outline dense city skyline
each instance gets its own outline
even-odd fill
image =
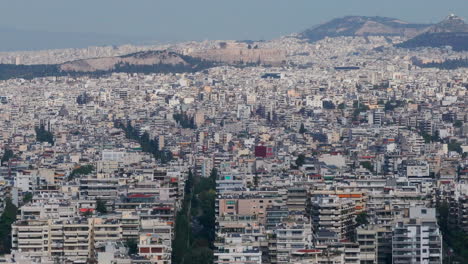
[[[467,7],[460,1],[352,1],[320,0],[158,1],[86,0],[78,2],[17,0],[0,11],[0,194],[0,263],[21,264],[370,264],[468,264],[468,51]]]

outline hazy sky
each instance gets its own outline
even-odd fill
[[[57,32],[79,32],[116,34],[126,36],[140,36],[158,40],[164,40],[241,39],[269,39],[294,32],[298,32],[313,25],[324,22],[332,18],[347,15],[391,16],[412,22],[437,22],[452,12],[464,18],[468,17],[468,0],[300,0],[74,0],[0,0],[0,28],[10,28]]]

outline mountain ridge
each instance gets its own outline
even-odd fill
[[[458,51],[468,51],[468,24],[461,18],[452,14],[442,21],[434,25],[429,28],[423,33],[417,36],[397,45],[397,47],[404,48],[409,48],[432,47],[436,48],[439,47],[451,46],[453,50]]]
[[[344,16],[346,17],[336,18],[308,29],[299,34],[300,38],[313,42],[318,41],[327,37],[356,36],[399,36],[410,37],[418,35],[428,29],[432,25],[428,24],[421,24],[409,23],[395,18],[375,16]]]

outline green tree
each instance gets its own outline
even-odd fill
[[[129,239],[125,241],[125,246],[127,247],[129,255],[134,255],[138,254],[138,244],[136,240],[134,239]]]
[[[306,158],[304,154],[299,154],[299,155],[296,160],[295,163],[297,167],[300,167],[305,164],[305,158]]]
[[[31,192],[26,192],[23,198],[23,203],[25,204],[31,201],[32,201],[33,195]]]
[[[215,211],[216,189],[216,180],[218,177],[218,171],[214,168],[211,172],[209,177],[205,177],[195,176],[190,170],[185,185],[185,196],[182,208],[177,215],[175,229],[175,238],[173,244],[173,253],[172,258],[173,262],[178,264],[193,263],[213,263],[213,250],[214,246],[216,218]],[[193,230],[190,225],[194,222],[199,223],[201,229]]]
[[[391,111],[395,110],[395,108],[404,106],[406,104],[405,101],[397,100],[392,100],[385,103],[385,111]]]
[[[302,122],[299,130],[299,133],[302,134],[306,133],[307,131],[303,123]]]
[[[102,214],[106,214],[107,212],[106,202],[100,199],[97,199],[96,202],[96,211]]]
[[[7,254],[11,252],[11,229],[12,231],[11,225],[15,222],[17,213],[18,213],[18,209],[12,202],[10,198],[6,198],[4,211],[0,218],[0,254]]]
[[[79,176],[84,175],[88,175],[92,173],[95,169],[96,168],[92,165],[85,165],[74,169],[70,174],[69,176],[69,180],[70,180]]]
[[[358,121],[358,119],[359,115],[363,112],[365,112],[369,110],[369,107],[367,105],[363,104],[359,104],[355,103],[354,106],[353,117],[353,121]]]
[[[185,193],[181,208],[176,216],[174,231],[174,239],[172,243],[172,262],[176,264],[184,264],[184,259],[188,253],[192,240],[191,220],[190,216],[190,210],[192,206],[193,189],[194,181],[194,176],[191,170],[189,170],[187,178],[185,182],[185,188],[184,193]]]
[[[436,130],[431,138],[431,141],[434,142],[441,142],[440,134],[439,130]]]
[[[47,142],[53,145],[54,143],[54,139],[53,135],[50,131],[46,130],[44,125],[42,123],[40,126],[35,128],[36,136],[36,140],[40,142]]]
[[[208,178],[204,178],[200,177],[195,185],[195,190],[194,195],[192,199],[192,214],[203,227],[201,231],[197,233],[194,233],[194,237],[199,241],[206,241],[206,245],[209,247],[213,247],[213,244],[215,236],[215,210],[216,188],[216,181],[218,174],[216,168],[213,168]]]
[[[368,216],[367,212],[360,212],[356,217],[356,223],[359,225],[357,226],[366,225],[370,222],[368,220]]]
[[[255,172],[253,179],[254,186],[257,187],[258,187],[259,181],[259,177],[258,172]]]
[[[462,127],[463,126],[463,122],[459,120],[457,120],[454,122],[454,126],[458,128]]]
[[[140,137],[140,131],[132,126],[130,121],[128,121],[126,126],[121,123],[117,121],[114,124],[115,127],[124,130],[126,138],[137,141],[141,145],[143,153],[144,152],[153,154],[154,158],[164,164],[172,160],[173,156],[171,152],[166,150],[159,150],[158,145],[159,147],[158,140],[154,139],[150,139],[149,133],[145,132]]]
[[[179,264],[192,263],[213,263],[213,253],[215,234],[215,219],[216,180],[218,176],[218,171],[214,168],[209,177],[202,177],[194,175],[190,169],[185,186],[185,195],[183,204],[181,210],[177,213],[175,228],[175,238],[173,242],[173,253],[172,257],[173,263]],[[202,228],[195,230],[191,228],[193,222],[199,223]]]
[[[192,191],[194,179],[193,174],[191,170],[189,170],[187,178],[185,184],[185,190],[184,188],[185,194],[186,196],[190,195]]]
[[[193,117],[190,117],[184,112],[180,113],[178,113],[173,115],[174,120],[183,128],[197,129]]]
[[[468,236],[463,230],[458,227],[453,227],[448,224],[450,216],[449,211],[449,207],[448,202],[444,201],[438,203],[436,208],[437,210],[438,223],[441,231],[443,235],[443,240],[448,246],[448,247],[453,249],[454,257],[452,263],[468,263]]]
[[[374,172],[374,168],[371,162],[369,161],[364,161],[360,163],[360,165],[371,172]]]
[[[463,150],[461,146],[461,143],[459,143],[454,140],[452,140],[448,145],[448,150],[450,151],[454,151],[460,153],[458,154],[462,154],[463,152]]]
[[[205,247],[198,247],[200,248],[195,248],[191,249],[187,256],[184,260],[184,264],[210,264],[214,263],[214,261],[213,250],[209,248]]]
[[[1,159],[1,163],[4,163],[9,161],[10,159],[14,157],[14,154],[12,150],[10,149],[6,149]]]
[[[175,229],[175,238],[173,241],[172,247],[173,251],[172,252],[172,259],[173,263],[178,264],[184,263],[183,262],[186,254],[188,253],[191,241],[191,232],[190,223],[189,219],[187,215],[187,208],[182,208],[178,213],[176,217],[176,221],[174,231]]]

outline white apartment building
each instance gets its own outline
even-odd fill
[[[392,249],[393,263],[398,264],[431,264],[442,263],[442,235],[438,227],[435,208],[417,207],[411,207],[409,211],[409,217],[397,219],[396,223],[393,228]]]

